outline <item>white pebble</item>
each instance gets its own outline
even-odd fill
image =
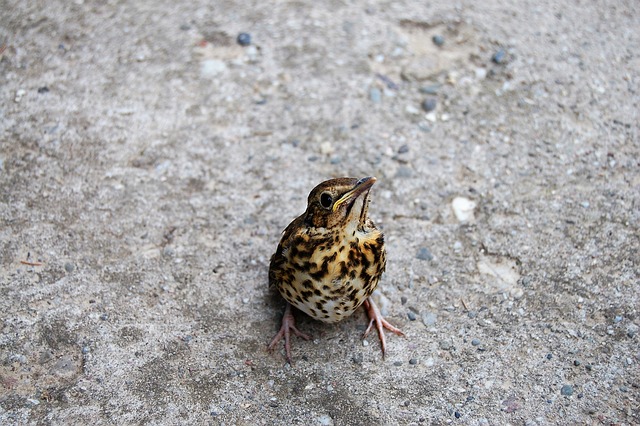
[[[466,222],[470,221],[474,219],[474,210],[477,204],[473,201],[463,197],[457,197],[453,199],[451,205],[454,213],[459,222]]]

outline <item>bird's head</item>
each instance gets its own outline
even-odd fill
[[[352,225],[360,228],[366,225],[369,200],[368,194],[372,186],[376,181],[376,177],[365,177],[360,179],[354,178],[336,178],[321,183],[312,190],[308,198],[308,205],[304,216],[306,225],[318,228],[326,228],[345,227]]]

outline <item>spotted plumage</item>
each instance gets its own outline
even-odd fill
[[[371,319],[367,333],[375,323],[381,339],[383,354],[386,348],[382,327],[399,334],[403,333],[384,320],[370,297],[385,269],[386,259],[383,234],[368,217],[369,192],[376,179],[371,177],[360,179],[342,178],[325,181],[312,190],[308,198],[307,210],[287,227],[271,260],[269,274],[269,283],[277,289],[287,303],[281,329],[269,346],[271,350],[284,337],[287,360],[291,362],[289,335],[291,331],[305,339],[310,338],[296,329],[291,309],[291,305],[315,319],[329,323],[335,323],[350,315],[360,306],[364,304]]]

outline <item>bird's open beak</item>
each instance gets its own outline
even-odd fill
[[[375,177],[364,177],[357,182],[354,188],[346,193],[339,199],[334,203],[332,210],[334,212],[344,204],[348,204],[356,199],[361,195],[369,190],[377,180]]]

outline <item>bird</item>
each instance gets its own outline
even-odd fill
[[[267,347],[271,352],[283,338],[287,363],[292,365],[290,333],[308,341],[310,336],[297,329],[293,312],[293,307],[317,320],[327,323],[336,323],[351,315],[362,305],[369,316],[369,323],[363,338],[375,327],[379,335],[383,358],[386,352],[385,329],[403,337],[403,332],[385,320],[371,296],[377,286],[386,266],[386,253],[383,234],[368,216],[370,190],[376,181],[375,177],[368,176],[359,179],[346,177],[331,179],[318,184],[309,194],[306,211],[291,222],[285,229],[275,252],[271,257],[269,269],[269,287],[275,287],[286,302],[280,329]]]

